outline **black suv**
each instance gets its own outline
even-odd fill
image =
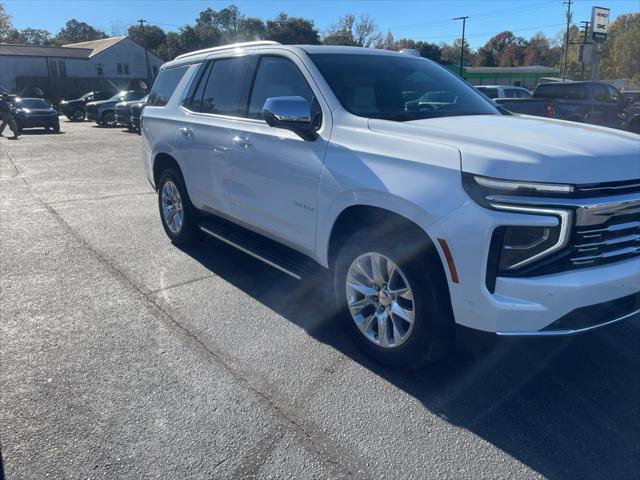
[[[107,91],[93,91],[86,93],[77,99],[67,100],[62,100],[59,105],[59,111],[65,115],[69,120],[76,121],[83,121],[86,116],[85,105],[90,102],[105,100],[111,98],[115,92]]]
[[[113,127],[117,125],[115,114],[116,103],[117,104],[124,101],[129,101],[138,100],[146,96],[148,92],[140,91],[131,91],[122,91],[117,93],[107,100],[90,102],[86,104],[86,109],[87,117],[100,125]]]

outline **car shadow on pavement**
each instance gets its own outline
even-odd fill
[[[523,339],[499,339],[489,350],[478,352],[459,351],[421,371],[401,372],[388,370],[369,360],[354,346],[331,309],[332,301],[325,271],[319,268],[315,278],[297,281],[213,239],[208,239],[199,245],[182,250],[215,274],[298,326],[319,341],[329,345],[420,401],[425,408],[451,423],[472,432],[547,478],[637,478],[640,466],[640,320],[636,319],[592,333],[567,338]]]

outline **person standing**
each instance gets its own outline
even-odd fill
[[[0,116],[1,120],[0,127],[0,136],[3,136],[3,132],[8,124],[14,135],[14,139],[18,139],[18,129],[15,118],[13,110],[14,108],[10,101],[9,96],[5,91],[0,98]]]

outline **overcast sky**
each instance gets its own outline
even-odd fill
[[[84,21],[110,34],[114,26],[121,28],[143,18],[168,30],[174,30],[186,23],[193,23],[199,12],[208,7],[218,10],[232,3],[238,6],[243,14],[269,20],[283,10],[287,14],[312,19],[321,34],[344,13],[369,14],[374,18],[381,31],[391,30],[397,40],[404,37],[435,42],[451,42],[460,36],[461,24],[451,18],[468,14],[467,37],[472,48],[483,45],[491,35],[507,29],[528,38],[539,30],[552,37],[562,30],[565,22],[563,0],[439,0],[407,1],[345,0],[341,1],[299,0],[278,1],[262,0],[228,2],[193,0],[10,0],[4,2],[8,13],[12,15],[14,25],[18,28],[32,27],[46,29],[54,35],[70,17]],[[640,0],[574,0],[574,23],[590,19],[591,6],[610,7],[612,19],[620,14],[640,11]]]

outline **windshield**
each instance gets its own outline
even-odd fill
[[[422,58],[361,54],[310,54],[311,58],[345,109],[358,116],[403,121],[449,116],[472,115],[498,115],[498,111],[490,102],[462,80],[442,67]]]
[[[126,97],[128,92],[124,91],[121,91],[112,96],[109,100],[124,100]]]
[[[23,108],[34,109],[45,108],[47,109],[51,107],[46,100],[42,99],[35,98],[31,99],[27,98],[28,99],[22,99],[18,102],[18,106]]]

